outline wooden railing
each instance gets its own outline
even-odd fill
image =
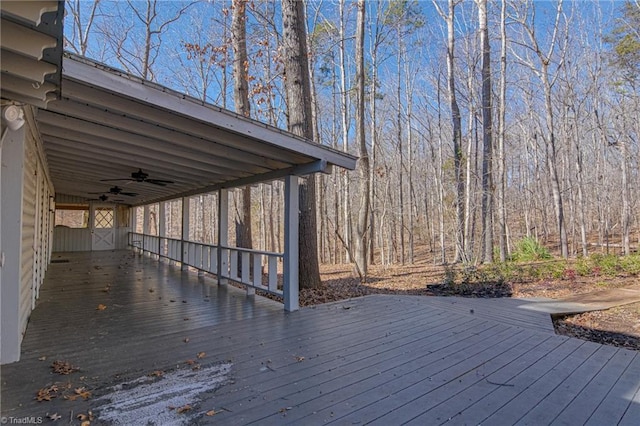
[[[175,261],[203,272],[214,274],[218,277],[220,283],[229,280],[245,285],[249,289],[258,289],[276,295],[283,296],[283,292],[278,283],[278,262],[283,258],[283,254],[242,248],[213,245],[145,234],[129,232],[128,245],[139,252]]]

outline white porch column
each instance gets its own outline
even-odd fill
[[[168,254],[163,251],[163,248],[165,245],[163,239],[167,236],[166,227],[166,202],[163,201],[158,204],[158,222],[159,230],[158,228],[159,244],[158,252],[159,254],[159,260],[161,260],[163,256]]]
[[[5,127],[0,144],[0,197],[1,201],[0,210],[0,299],[1,325],[0,360],[1,364],[18,361],[20,356],[20,348],[22,332],[19,319],[21,271],[21,258],[22,246],[21,242],[23,195],[24,161],[25,130],[23,126],[20,130],[12,131]]]
[[[144,255],[144,250],[148,250],[149,249],[146,245],[146,239],[147,241],[146,235],[148,235],[150,230],[149,228],[150,222],[150,216],[149,205],[145,205],[143,208],[143,226],[142,233],[144,234],[142,238],[142,245],[143,253]]]
[[[228,247],[228,214],[229,192],[227,189],[222,189],[218,191],[218,240],[217,255],[218,259],[217,266],[217,276],[219,285],[226,285],[229,281],[224,277],[228,272],[228,249],[222,247]]]
[[[182,212],[181,247],[181,270],[185,270],[189,267],[185,263],[186,260],[188,260],[188,244],[185,244],[185,242],[189,241],[190,227],[190,197],[182,197]]]
[[[135,207],[130,207],[130,222],[131,232],[137,232],[137,208]]]
[[[299,223],[299,185],[297,176],[288,176],[284,179],[285,183],[284,203],[285,201],[284,218],[284,249],[283,282],[284,309],[289,312],[299,310],[299,247],[298,243]]]

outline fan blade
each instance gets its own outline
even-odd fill
[[[144,183],[145,182],[147,182],[153,184],[162,186],[166,186],[168,184],[172,184],[175,182],[167,180],[151,179],[145,179]]]
[[[120,192],[116,195],[120,195],[132,197],[138,196],[140,194],[129,192]]]
[[[102,179],[99,181],[104,182],[108,182],[125,181],[136,181],[135,179],[129,178],[121,178],[119,179]]]

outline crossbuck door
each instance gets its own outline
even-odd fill
[[[93,206],[92,225],[92,250],[96,251],[103,250],[111,250],[115,249],[115,212],[113,206]]]

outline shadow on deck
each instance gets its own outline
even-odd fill
[[[24,339],[21,361],[2,367],[2,416],[21,418],[60,414],[65,422],[91,410],[96,417],[91,424],[285,424],[368,424],[481,424],[636,424],[640,416],[640,353],[555,335],[548,315],[521,309],[521,301],[375,295],[284,313],[282,305],[229,286],[217,286],[214,281],[127,251],[100,253],[60,253],[53,258],[70,262],[52,264]],[[53,374],[50,365],[60,359],[81,369],[66,376]],[[52,401],[36,401],[37,390],[57,385]],[[85,401],[82,397],[82,388],[92,393]]]

